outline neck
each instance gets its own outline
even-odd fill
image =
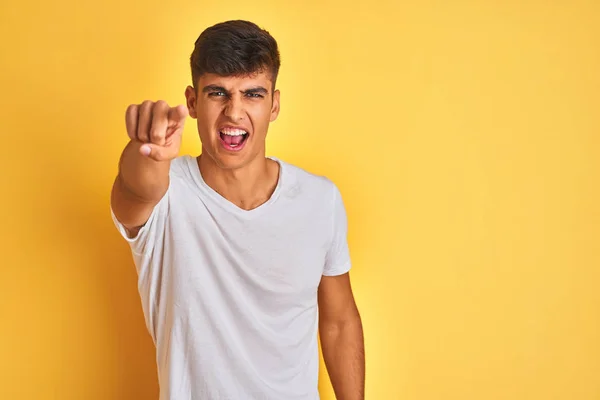
[[[279,165],[274,161],[265,157],[264,155],[260,155],[241,168],[235,169],[224,169],[218,166],[212,158],[208,155],[199,155],[197,160],[204,182],[223,197],[240,208],[246,210],[250,210],[258,207],[269,199],[273,193],[277,184],[279,172]]]

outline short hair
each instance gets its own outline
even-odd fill
[[[257,73],[265,72],[269,73],[274,88],[280,68],[280,56],[277,42],[270,33],[252,22],[243,20],[230,20],[213,25],[202,32],[195,42],[195,46],[190,58],[190,64],[194,89],[200,77],[207,72],[223,76],[247,76]]]

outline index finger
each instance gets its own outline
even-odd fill
[[[178,106],[171,108],[168,113],[168,117],[169,125],[170,127],[175,125],[182,124],[188,116],[188,112],[187,108],[183,105],[178,105]]]

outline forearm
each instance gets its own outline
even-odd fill
[[[321,327],[321,345],[326,366],[337,400],[364,400],[365,372],[364,339],[361,318],[357,315],[341,324],[329,324],[323,323]]]
[[[126,146],[120,158],[118,179],[120,186],[120,190],[128,191],[127,195],[135,197],[142,202],[154,203],[159,201],[167,190],[169,183],[169,175],[170,161],[156,161],[151,158],[145,156],[140,153],[141,142],[132,140]]]
[[[111,206],[116,216],[128,231],[129,236],[133,237],[141,226],[145,224],[155,206],[166,193],[169,183],[169,175],[170,161],[156,161],[141,154],[140,149],[141,143],[134,141],[130,141],[123,151],[119,164],[119,172],[113,185],[111,196]]]

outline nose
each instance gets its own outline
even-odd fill
[[[229,118],[234,121],[238,121],[242,119],[244,114],[244,109],[242,100],[236,96],[232,96],[226,104],[224,110],[224,114]]]

